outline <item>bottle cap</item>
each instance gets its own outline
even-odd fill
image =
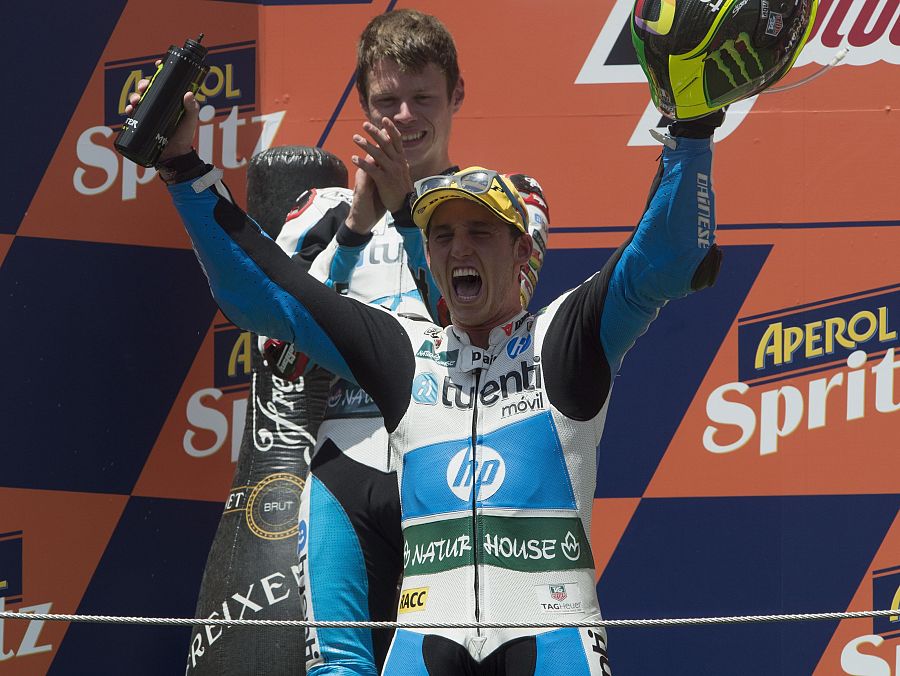
[[[185,40],[184,50],[190,53],[193,57],[199,61],[202,61],[205,57],[208,50],[204,46],[200,44],[204,36],[202,32],[196,40],[190,39]]]

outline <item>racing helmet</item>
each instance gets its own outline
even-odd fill
[[[636,0],[630,22],[633,43],[640,63],[648,79],[653,103],[664,115],[677,120],[689,120],[706,115],[729,104],[754,95],[776,82],[790,69],[807,40],[815,19],[818,0]]]
[[[527,232],[531,235],[533,244],[532,254],[528,262],[520,271],[520,301],[523,309],[527,309],[535,291],[546,253],[549,234],[549,208],[544,196],[542,187],[537,180],[527,174],[516,173],[504,175],[516,189],[525,206],[528,217]]]

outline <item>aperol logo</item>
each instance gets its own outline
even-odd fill
[[[205,60],[209,68],[209,72],[197,95],[198,102],[202,105],[210,105],[219,110],[225,110],[237,105],[240,113],[256,107],[256,44],[254,40],[230,45],[211,47]],[[155,61],[165,55],[153,55],[104,63],[104,124],[114,128],[120,127],[126,118],[125,110],[129,94],[135,91],[139,80],[151,77],[156,70]]]
[[[851,0],[820,0],[816,18],[807,43],[797,59],[795,67],[816,63],[825,67],[844,49],[849,50],[840,65],[864,66],[881,61],[894,64],[900,63],[900,3]],[[575,80],[576,84],[646,84],[646,78],[641,68],[632,44],[629,23],[634,2],[630,0],[617,0]],[[628,143],[629,146],[650,146],[659,144],[647,133],[647,128],[664,127],[664,120],[651,102],[649,102]],[[736,129],[757,100],[755,96],[732,105],[724,124],[716,133],[716,140],[723,139]]]
[[[245,386],[249,384],[252,370],[251,357],[251,333],[240,329],[231,324],[215,325],[214,337],[215,353],[215,359],[214,386],[220,388],[229,388],[239,386]]]
[[[867,291],[794,309],[790,309],[739,320],[738,338],[739,344],[739,378],[743,381],[750,381],[765,377],[785,374],[844,360],[857,350],[864,350],[868,353],[877,353],[897,344],[900,327],[900,285],[890,289]]]
[[[843,400],[844,421],[858,420],[872,414],[879,415],[897,413],[900,409],[895,393],[896,372],[900,366],[900,355],[896,354],[900,339],[900,286],[895,285],[886,289],[877,289],[739,321],[739,381],[718,386],[707,398],[706,413],[710,422],[703,434],[703,447],[714,454],[729,453],[744,447],[758,434],[758,453],[764,455],[777,452],[782,441],[804,425],[809,430],[842,424],[836,415],[828,416],[829,401]],[[787,378],[797,379],[790,384],[772,385]]]
[[[248,157],[271,147],[286,111],[254,115],[257,108],[256,47],[255,40],[211,47],[206,58],[210,70],[196,97],[200,105],[197,152],[203,160],[225,169],[236,169],[246,165]],[[140,79],[151,76],[155,71],[154,61],[164,55],[148,55],[106,62],[104,66],[103,123],[84,130],[76,141],[77,166],[72,177],[73,186],[78,193],[88,196],[100,195],[119,185],[122,201],[137,199],[138,187],[152,181],[156,174],[154,169],[144,169],[118,155],[113,148],[115,137],[126,118],[125,110],[129,94],[134,91]],[[255,140],[255,148],[249,153],[238,151]]]
[[[252,365],[251,334],[228,323],[214,325],[214,358],[213,387],[203,388],[193,393],[187,403],[185,414],[188,424],[183,437],[183,449],[190,457],[203,458],[216,454],[225,444],[226,440],[231,439],[231,458],[234,463],[238,458],[247,411],[246,391],[251,381]],[[208,439],[212,432],[212,441]]]

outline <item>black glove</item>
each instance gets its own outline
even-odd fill
[[[698,139],[708,138],[712,136],[716,128],[720,126],[724,120],[726,107],[704,116],[696,119],[675,122],[669,126],[669,134],[674,137],[682,137]]]

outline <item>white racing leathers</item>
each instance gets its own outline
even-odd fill
[[[304,574],[300,583],[305,617],[311,620],[393,620],[396,615],[396,587],[402,574],[402,540],[396,475],[390,467],[388,436],[381,414],[371,397],[357,384],[336,376],[332,382],[301,502],[300,565]],[[345,227],[353,192],[344,188],[317,188],[304,193],[288,216],[276,242],[301,266],[309,266],[310,274],[341,295],[398,312],[424,316],[428,314],[409,269],[426,268],[421,243],[411,262],[389,213],[378,221],[370,236],[357,236]],[[383,663],[394,632],[388,630],[330,629],[306,631],[306,667],[309,674],[376,674]]]
[[[637,229],[597,273],[535,315],[522,313],[492,331],[488,348],[473,347],[464,332],[402,317],[336,295],[306,275],[298,275],[278,246],[228,200],[224,188],[200,180],[170,187],[220,307],[239,326],[296,343],[319,364],[364,388],[382,412],[399,476],[404,536],[404,576],[399,619],[414,622],[561,622],[599,617],[589,534],[596,477],[596,448],[602,432],[612,381],[624,355],[666,303],[712,282],[717,268],[711,182],[711,140],[677,139],[676,147],[663,150],[660,181]],[[598,630],[478,629],[433,630],[481,661],[515,637],[535,635],[537,673],[606,673],[604,645]],[[424,631],[398,631],[384,673],[403,662],[426,665],[429,640]],[[565,665],[547,663],[565,649]]]

